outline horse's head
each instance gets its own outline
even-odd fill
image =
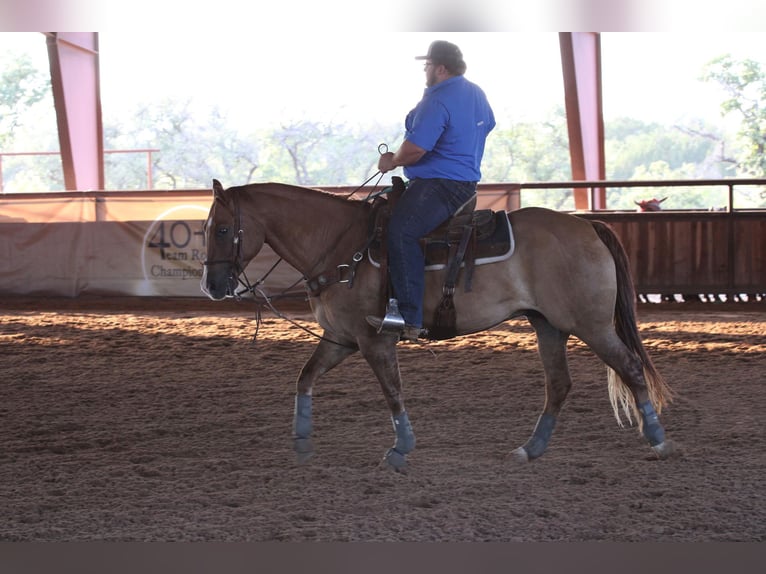
[[[256,228],[253,218],[242,212],[240,204],[240,189],[235,187],[224,190],[218,179],[213,181],[213,202],[207,219],[203,227],[206,250],[201,287],[202,291],[214,300],[220,300],[235,295],[239,277],[247,265],[262,248],[264,241],[263,231]]]
[[[639,202],[633,201],[638,207],[637,211],[646,212],[661,211],[661,203],[665,201],[667,197],[659,200],[655,198],[648,200],[643,200]]]

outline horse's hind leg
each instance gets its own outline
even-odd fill
[[[313,456],[314,450],[313,443],[311,439],[312,427],[312,391],[314,383],[324,374],[339,364],[345,359],[356,352],[357,348],[333,343],[327,340],[321,340],[312,355],[301,370],[297,382],[293,428],[294,449],[299,463],[304,463]]]
[[[531,314],[527,317],[536,332],[538,343],[538,351],[543,364],[545,375],[545,388],[546,392],[544,409],[538,420],[532,435],[527,442],[512,453],[514,459],[521,462],[526,462],[541,456],[547,447],[556,423],[556,418],[571,388],[572,384],[566,354],[566,348],[569,335],[553,327],[542,315]]]
[[[597,336],[580,337],[604,362],[614,372],[610,374],[610,396],[618,423],[622,424],[619,416],[618,407],[619,402],[628,416],[633,411],[638,418],[639,428],[657,456],[664,459],[672,455],[676,449],[672,441],[666,440],[665,433],[653,404],[655,402],[659,403],[658,411],[666,399],[665,394],[670,392],[663,389],[664,385],[652,367],[648,370],[639,357],[628,348],[614,331],[600,330]],[[655,388],[654,392],[660,396],[653,397],[646,377],[655,377],[651,381]]]

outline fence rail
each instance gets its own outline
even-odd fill
[[[161,150],[146,148],[144,149],[108,150],[104,150],[104,154],[121,154],[146,153],[146,184],[148,189],[152,189],[154,185],[153,179],[152,160],[152,154]],[[60,152],[51,151],[49,152],[0,152],[0,194],[5,194],[4,185],[3,162],[3,157],[43,156],[60,156]],[[70,193],[79,193],[77,192],[67,192]]]

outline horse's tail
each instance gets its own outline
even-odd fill
[[[627,348],[637,356],[641,362],[650,399],[658,413],[672,400],[673,394],[663,377],[659,374],[645,349],[639,334],[636,319],[636,295],[627,255],[619,238],[610,226],[600,221],[591,221],[596,233],[609,250],[615,263],[617,283],[617,293],[615,305],[614,322],[616,332]],[[632,394],[627,386],[610,367],[609,372],[609,395],[618,423],[622,424],[619,414],[619,404],[630,422],[635,415],[641,429],[643,422]]]

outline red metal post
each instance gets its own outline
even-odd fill
[[[56,112],[65,185],[67,190],[103,190],[105,185],[103,152],[103,131],[101,111],[98,45],[98,33],[94,32],[46,32],[53,94]]]
[[[573,181],[605,180],[604,134],[602,104],[600,37],[598,33],[569,32],[559,34],[565,93],[565,100]],[[574,188],[575,210],[606,209],[606,196],[604,188]]]

